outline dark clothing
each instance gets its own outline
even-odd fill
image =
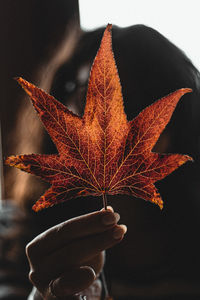
[[[27,296],[32,288],[31,284],[29,283],[28,276],[29,269],[28,262],[25,256],[25,246],[29,240],[30,241],[33,236],[33,228],[29,221],[21,211],[14,206],[10,204],[10,201],[0,209],[0,300],[23,300],[27,299]]]

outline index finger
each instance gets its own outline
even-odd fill
[[[77,239],[96,234],[103,232],[109,229],[113,226],[118,222],[120,217],[118,213],[115,213],[110,210],[101,210],[70,219],[55,226],[42,233],[33,240],[28,244],[26,249],[28,257],[39,255],[41,259],[41,257],[53,252],[58,249],[65,246],[72,241]]]

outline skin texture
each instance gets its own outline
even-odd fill
[[[116,225],[120,218],[118,214],[113,212],[113,210],[110,206],[107,211],[103,210],[80,216],[61,223],[51,228],[39,235],[27,245],[26,250],[27,257],[30,265],[30,271],[29,276],[30,280],[40,293],[43,299],[49,300],[54,299],[51,294],[49,288],[50,282],[54,294],[62,299],[77,299],[74,295],[86,289],[90,286],[94,284],[98,285],[98,276],[102,269],[104,264],[104,250],[112,247],[122,240],[127,228],[123,225]],[[100,297],[101,290],[98,291]]]

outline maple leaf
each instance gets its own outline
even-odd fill
[[[162,210],[163,202],[154,184],[157,181],[162,179],[188,160],[192,160],[190,156],[179,154],[161,154],[152,152],[152,149],[169,120],[180,98],[192,90],[188,88],[178,90],[159,100],[143,110],[136,118],[128,122],[124,111],[122,94],[120,82],[112,50],[111,33],[111,25],[108,25],[104,33],[99,50],[93,64],[90,76],[85,109],[83,117],[79,117],[70,111],[62,104],[39,88],[21,78],[16,78],[31,98],[34,106],[58,150],[58,154],[52,155],[41,155],[35,154],[11,156],[7,158],[6,163],[17,168],[36,175],[48,182],[52,185],[39,200],[34,204],[33,209],[36,211],[73,198],[87,195],[102,196],[106,202],[106,195],[127,194],[156,203]]]

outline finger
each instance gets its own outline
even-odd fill
[[[107,206],[107,209],[103,208],[102,207],[101,211],[107,211],[105,210],[109,211],[108,210],[112,212],[114,212],[113,208],[111,206]]]
[[[105,251],[103,251],[99,253],[95,256],[90,259],[83,264],[91,267],[92,267],[96,274],[98,276],[100,273],[102,271],[105,259]]]
[[[92,284],[96,277],[96,275],[94,271],[91,267],[85,266],[82,267],[73,269],[65,273],[60,277],[56,279],[52,282],[51,287],[50,294],[52,291],[53,295],[54,295],[62,299],[67,296],[74,295],[86,289]]]
[[[103,233],[96,235],[84,238],[80,240],[76,240],[69,245],[60,249],[42,260],[35,266],[37,271],[36,275],[40,280],[44,280],[48,281],[59,276],[63,273],[68,269],[77,266],[85,265],[86,262],[90,261],[102,251],[107,249],[113,246],[121,241],[126,231],[126,227],[123,225],[115,225],[114,227]]]
[[[87,236],[100,233],[105,231],[114,225],[119,221],[120,217],[118,213],[114,213],[108,209],[103,211],[99,211],[88,214],[78,217],[69,220],[55,226],[44,232],[38,236],[27,245],[26,250],[27,256],[32,260],[37,259],[41,260],[43,256],[45,256],[66,245],[73,240],[81,238]]]

